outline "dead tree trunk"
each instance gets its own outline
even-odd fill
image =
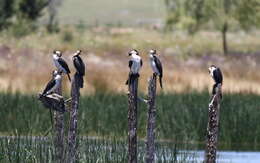
[[[146,151],[146,162],[148,163],[152,163],[154,162],[155,144],[155,132],[156,110],[155,104],[156,92],[156,84],[157,78],[154,74],[150,79],[149,81],[148,92],[148,113],[147,130],[147,134]]]
[[[224,55],[227,55],[228,53],[227,36],[228,27],[228,23],[226,21],[223,25],[222,29],[221,33],[222,31],[222,37],[223,45],[223,49]]]
[[[220,106],[222,90],[221,89],[221,84],[219,84],[216,88],[216,94],[212,96],[209,106],[208,121],[206,139],[207,139],[206,146],[205,159],[205,163],[215,163],[216,161],[217,143],[218,138],[219,122]]]
[[[129,78],[129,89],[128,102],[129,106],[128,111],[128,163],[137,163],[137,103],[138,97],[137,99],[138,81],[138,77],[134,77],[131,81]]]
[[[55,155],[55,162],[58,162],[63,163],[64,153],[64,114],[63,112],[55,111],[54,112],[54,137]],[[62,84],[60,84],[60,86],[56,91],[56,93],[62,96]]]
[[[78,113],[79,101],[80,92],[78,91],[80,90],[79,83],[80,76],[76,73],[74,76],[73,80],[72,78],[71,93],[72,101],[71,105],[70,114],[70,123],[68,137],[68,159],[67,157],[68,163],[72,163],[76,162],[76,158],[77,147],[76,143],[77,129]]]

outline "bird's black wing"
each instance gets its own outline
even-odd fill
[[[55,86],[56,82],[53,78],[52,80],[49,81],[45,88],[43,92],[43,95],[45,95],[49,90]]]
[[[70,73],[70,70],[67,64],[64,59],[60,58],[59,57],[58,61],[61,66],[65,69],[67,73]]]
[[[216,83],[221,83],[222,85],[223,79],[223,78],[221,70],[218,68],[217,67],[215,71],[213,71],[213,77]]]
[[[133,62],[132,60],[129,60],[129,68],[131,69]]]
[[[154,55],[154,59],[156,66],[157,67],[160,74],[160,77],[164,76],[163,75],[163,70],[162,65],[159,59],[155,56]]]
[[[143,63],[142,58],[140,61],[141,66],[142,68]]]
[[[73,63],[75,67],[76,68],[78,73],[82,76],[86,75],[85,74],[85,65],[81,58],[78,56],[73,59]]]

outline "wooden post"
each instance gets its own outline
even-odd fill
[[[62,163],[64,162],[63,157],[64,159],[64,114],[63,112],[55,111],[54,112],[54,137],[55,155],[55,162],[59,162]],[[60,86],[56,91],[56,93],[62,96],[62,84],[60,84]]]
[[[76,156],[77,148],[76,144],[77,128],[78,115],[79,99],[80,94],[79,89],[80,91],[79,82],[80,76],[76,73],[73,78],[72,80],[71,87],[71,94],[72,100],[70,112],[70,123],[68,137],[68,157],[67,159],[68,163],[72,163],[76,162]]]
[[[148,92],[148,112],[147,129],[147,133],[146,152],[146,162],[148,163],[152,163],[154,162],[155,144],[155,133],[156,109],[155,105],[156,91],[156,85],[157,77],[158,76],[154,75],[149,79]]]
[[[138,96],[137,98],[138,82],[138,78],[136,75],[130,82],[130,78],[129,81],[129,87],[128,102],[129,106],[128,111],[128,163],[137,163],[137,104]]]
[[[216,162],[217,142],[218,138],[219,122],[220,106],[222,90],[221,89],[222,85],[221,84],[218,84],[217,88],[216,86],[216,94],[212,96],[209,106],[208,121],[206,138],[207,140],[205,155],[205,163],[214,163]]]

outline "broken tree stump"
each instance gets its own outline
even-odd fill
[[[206,136],[206,142],[205,161],[203,162],[208,163],[215,163],[216,161],[217,144],[218,138],[219,125],[220,107],[222,90],[221,86],[223,85],[219,84],[218,85],[216,88],[216,92],[215,96],[213,93],[209,106],[208,119],[207,131]]]
[[[148,113],[147,128],[146,153],[146,163],[152,163],[156,161],[154,161],[155,147],[155,139],[156,115],[155,99],[156,97],[156,86],[157,76],[155,75],[151,76],[148,83]]]
[[[81,77],[76,73],[73,78],[72,80],[71,87],[71,95],[72,99],[70,113],[70,123],[68,137],[68,159],[67,157],[68,163],[72,163],[76,162],[77,156],[76,157],[77,147],[76,143],[77,131],[78,112],[79,103],[80,91],[79,93],[80,87],[80,85],[79,85]]]
[[[129,80],[128,90],[129,88],[128,101],[128,106],[129,104],[128,111],[128,163],[137,163],[137,103],[138,99],[137,95],[138,85],[138,76],[135,76],[130,82]]]

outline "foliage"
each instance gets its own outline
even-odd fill
[[[42,14],[43,9],[48,6],[48,0],[20,0],[18,4],[18,11],[21,15],[22,18],[24,18],[28,19],[32,21],[36,21]]]
[[[260,4],[260,0],[165,0],[165,2],[167,9],[168,16],[166,20],[166,24],[168,28],[174,25],[178,26],[178,24],[184,24],[182,27],[191,31],[195,31],[204,24],[208,24],[213,23],[215,28],[222,32],[224,53],[226,54],[228,50],[227,47],[226,34],[230,28],[230,26],[239,27],[243,29],[250,29],[251,27],[259,25],[260,21],[260,7],[259,9]]]
[[[14,9],[13,4],[14,4],[14,0],[1,0],[0,3],[0,30],[7,26],[9,22],[8,23],[9,18],[11,18],[12,17],[14,13]]]

